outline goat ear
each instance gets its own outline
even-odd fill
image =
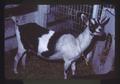
[[[105,18],[104,21],[103,20],[101,22],[102,25],[106,25],[109,22],[110,18],[107,19]],[[106,19],[106,20],[105,19]]]
[[[84,23],[86,24],[88,20],[88,18],[86,14],[81,14],[81,18]]]
[[[108,17],[104,16],[106,17],[102,18],[101,23],[103,23],[103,21]]]

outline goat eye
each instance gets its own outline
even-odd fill
[[[93,27],[94,26],[90,21],[89,26],[89,27]]]

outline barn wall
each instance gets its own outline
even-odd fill
[[[48,5],[38,5],[38,11],[33,12],[26,14],[18,16],[15,18],[18,20],[18,24],[20,25],[28,23],[36,23],[40,25],[41,26],[46,27],[46,16],[45,15],[47,14],[48,10]],[[14,22],[10,19],[5,19],[5,52],[13,49],[17,48],[17,43],[15,35],[15,26]]]
[[[15,29],[13,21],[9,19],[10,20],[6,20],[5,23],[5,38],[4,36],[5,41],[4,46],[5,44],[5,52],[10,50],[13,49],[17,48],[17,42],[15,36]]]

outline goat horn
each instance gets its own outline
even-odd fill
[[[103,22],[107,17],[105,16],[101,21],[102,24]]]

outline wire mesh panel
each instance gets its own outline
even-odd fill
[[[96,8],[95,9],[95,10],[94,9],[94,5],[92,4],[83,4],[67,5],[60,5],[56,4],[58,5],[54,4],[56,5],[50,5],[50,14],[49,12],[48,16],[51,15],[49,20],[52,19],[52,21],[50,21],[50,25],[52,22],[52,25],[56,26],[51,28],[54,29],[56,31],[62,30],[63,29],[67,29],[67,31],[74,32],[75,36],[77,35],[84,30],[84,26],[86,26],[82,23],[81,18],[81,14],[83,13],[88,15],[88,18],[96,18],[100,19],[101,17],[101,15],[103,7],[114,7],[111,5],[98,5],[97,11]],[[95,14],[97,16],[93,17],[93,14],[94,16],[93,12],[94,11],[96,11]],[[48,22],[49,24],[49,21]]]
[[[66,31],[69,31],[74,30],[76,34],[80,32],[82,29],[80,29],[84,27],[82,27],[81,18],[80,17],[82,13],[84,13],[88,15],[88,17],[91,17],[92,15],[93,5],[87,5],[84,4],[80,5],[50,5],[50,16],[51,14],[54,18],[54,22],[59,22],[60,26],[59,24],[56,29],[57,29],[60,30],[58,29],[63,29],[70,28]],[[60,22],[64,22],[62,24],[62,26]],[[58,24],[53,24],[56,25]],[[54,30],[56,31],[58,30],[56,30]]]
[[[99,6],[97,17],[99,20],[101,17],[101,15],[103,7],[104,6],[100,5]]]
[[[106,4],[105,6],[104,4],[104,7],[111,8],[115,8],[114,5],[110,4]]]

